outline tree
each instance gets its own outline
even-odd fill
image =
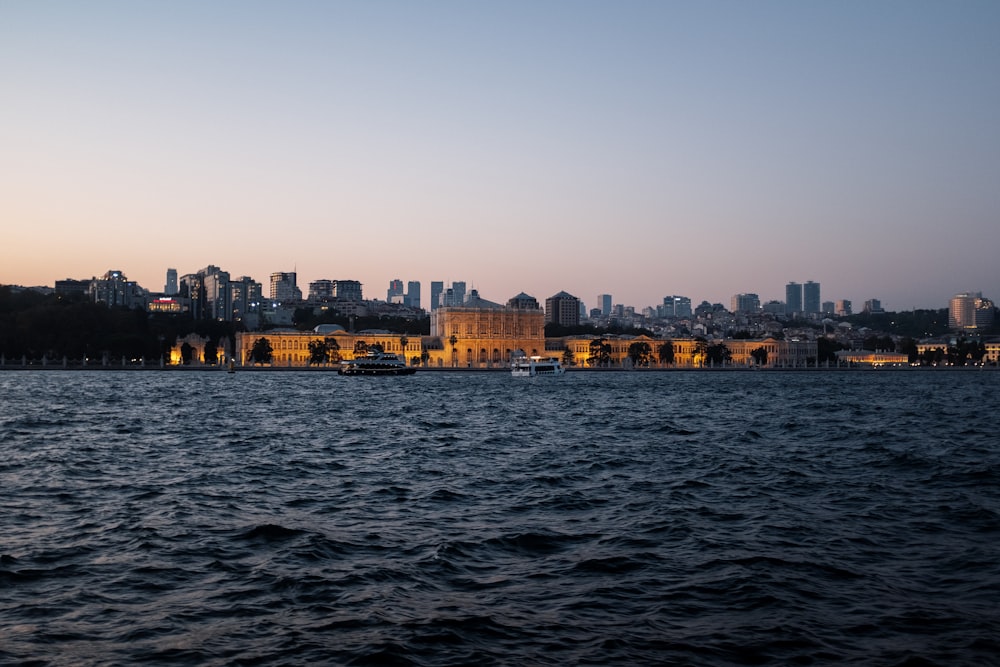
[[[212,340],[206,342],[204,350],[204,363],[208,365],[215,365],[218,361],[218,348],[216,342]]]
[[[309,358],[307,362],[311,365],[314,364],[318,365],[326,363],[329,361],[329,349],[325,340],[313,340],[308,343]]]
[[[710,365],[724,365],[732,361],[732,354],[726,345],[721,343],[711,345],[706,348],[706,359]]]
[[[672,342],[664,342],[658,346],[657,351],[658,358],[661,364],[673,364],[675,361],[675,354]]]
[[[329,337],[324,339],[327,349],[327,355],[328,361],[335,363],[339,363],[341,359],[340,352],[340,347],[335,338]]]
[[[570,366],[574,365],[574,354],[572,350],[568,348],[565,348],[562,355],[562,363],[566,366]]]
[[[817,349],[817,359],[819,364],[830,363],[835,363],[839,360],[836,354],[837,350],[845,349],[845,346],[825,336],[821,336],[816,339]]]
[[[589,362],[591,366],[606,366],[610,365],[611,355],[611,347],[604,338],[592,340],[589,346]]]
[[[649,360],[651,353],[651,347],[646,341],[640,341],[631,343],[627,353],[634,366],[648,366]]]
[[[457,352],[456,347],[458,340],[457,335],[451,335],[448,340],[452,348],[452,364],[453,366],[457,365]]]
[[[368,343],[362,340],[356,340],[354,347],[354,352],[355,356],[362,356],[366,355],[369,349]]]
[[[696,365],[705,365],[707,358],[708,342],[701,336],[695,338],[696,341],[693,352],[693,360]]]
[[[251,361],[256,364],[262,364],[271,363],[273,356],[273,347],[267,338],[261,337],[255,341],[251,349],[250,354]]]
[[[185,365],[190,365],[193,355],[194,348],[188,343],[184,342],[180,349],[182,364]]]
[[[764,366],[767,365],[768,357],[768,353],[767,349],[762,346],[756,348],[750,352],[750,356],[754,359],[755,363],[760,366]]]

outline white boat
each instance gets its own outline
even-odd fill
[[[406,366],[405,360],[398,355],[370,349],[365,356],[346,361],[342,361],[338,373],[342,375],[408,375],[416,373],[416,368]]]
[[[515,377],[529,377],[555,375],[562,375],[565,371],[558,359],[549,357],[534,356],[528,357],[522,355],[513,357],[511,364],[511,375]]]

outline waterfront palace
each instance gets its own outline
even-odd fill
[[[572,336],[547,339],[544,334],[545,314],[535,299],[522,293],[503,304],[494,303],[473,294],[460,306],[439,307],[431,312],[430,336],[417,336],[374,330],[348,332],[339,327],[318,327],[318,331],[276,330],[236,333],[235,364],[246,366],[253,365],[252,350],[256,342],[265,338],[271,349],[271,367],[306,367],[311,365],[310,344],[324,343],[333,353],[326,364],[336,365],[340,360],[349,360],[375,345],[405,358],[410,365],[434,368],[507,368],[513,353],[558,357],[571,366],[591,366],[595,340],[604,342],[605,365],[624,368],[631,365],[630,348],[637,343],[648,345],[649,366],[662,366],[659,360],[665,344],[673,347],[673,367],[695,367],[704,365],[704,343],[692,338],[658,339],[645,336]],[[760,340],[725,339],[724,343],[732,356],[730,364],[736,366],[755,365],[751,353],[762,347],[767,353],[765,365],[769,367],[803,367],[818,356],[815,341],[766,339]],[[189,336],[176,346],[170,362],[180,363],[180,345],[186,343],[192,348],[194,364],[203,359],[205,341]]]

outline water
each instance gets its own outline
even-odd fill
[[[500,373],[426,373],[407,378],[343,378],[330,373],[112,372],[0,372],[0,663],[79,665],[143,663],[202,664],[630,665],[635,664],[1000,665],[1000,446],[996,430],[1000,372],[788,372],[571,373],[562,378],[514,379]]]

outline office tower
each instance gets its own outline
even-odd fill
[[[786,285],[786,305],[785,309],[787,314],[791,316],[799,314],[803,311],[803,295],[802,284],[791,282]]]
[[[362,291],[362,285],[359,281],[349,280],[333,280],[332,296],[340,300],[355,301],[359,302],[363,300]]]
[[[539,304],[535,298],[522,292],[508,300],[506,307],[521,310],[539,310],[540,308]]]
[[[822,313],[826,315],[831,315],[835,314],[836,310],[835,303],[831,301],[826,301],[822,303]]]
[[[431,281],[430,306],[432,311],[437,309],[440,305],[440,300],[444,289],[443,286],[443,281]]]
[[[754,313],[760,311],[760,300],[758,295],[753,293],[746,293],[744,294],[737,294],[732,297],[731,302],[731,313]]]
[[[453,303],[450,305],[459,306],[465,303],[466,297],[466,282],[462,281],[454,281],[451,285]]]
[[[200,316],[209,319],[228,321],[232,319],[230,280],[230,274],[215,266],[211,265],[198,272],[202,277],[202,284],[204,292],[204,302]]]
[[[233,321],[245,320],[248,315],[259,313],[262,299],[262,284],[247,276],[243,276],[229,282],[230,294],[230,306],[231,310],[229,319]]]
[[[271,274],[270,281],[270,299],[275,302],[283,303],[297,301],[301,301],[301,291],[296,284],[298,275],[294,272],[276,272]]]
[[[178,294],[178,277],[177,270],[172,268],[168,268],[166,274],[166,281],[164,289],[165,295],[172,296]]]
[[[597,296],[597,306],[600,310],[602,316],[606,317],[610,315],[612,306],[612,295],[608,294],[601,294]]]
[[[880,300],[878,299],[870,299],[865,301],[863,309],[863,312],[870,313],[879,313],[883,312]]]
[[[387,293],[386,301],[389,303],[402,303],[402,297],[404,296],[403,281],[397,278],[390,281]]]
[[[133,281],[129,281],[120,270],[108,270],[101,279],[92,280],[89,287],[91,300],[96,303],[102,303],[110,307],[120,306],[127,308],[133,308],[137,306],[144,306],[144,300],[141,288]]]
[[[692,315],[691,300],[687,297],[674,295],[664,297],[662,309],[663,317],[689,317]]]
[[[820,284],[812,281],[807,281],[802,289],[803,295],[803,309],[806,314],[821,313],[821,307]]]
[[[416,309],[421,309],[421,285],[419,281],[407,281],[407,290],[404,301],[405,306]]]
[[[777,316],[780,315],[784,315],[786,311],[784,302],[775,300],[771,300],[762,305],[762,312]]]
[[[849,300],[840,300],[836,302],[835,311],[836,316],[848,316],[852,314],[852,302]]]
[[[546,299],[545,314],[545,322],[558,324],[564,326],[579,326],[580,315],[579,299],[563,291],[562,291]]]
[[[308,301],[313,302],[321,302],[329,300],[333,297],[333,281],[328,279],[321,279],[309,283]]]
[[[961,330],[976,330],[989,327],[993,323],[995,307],[991,300],[983,298],[981,292],[969,292],[954,295],[949,303],[949,326],[954,329]]]

